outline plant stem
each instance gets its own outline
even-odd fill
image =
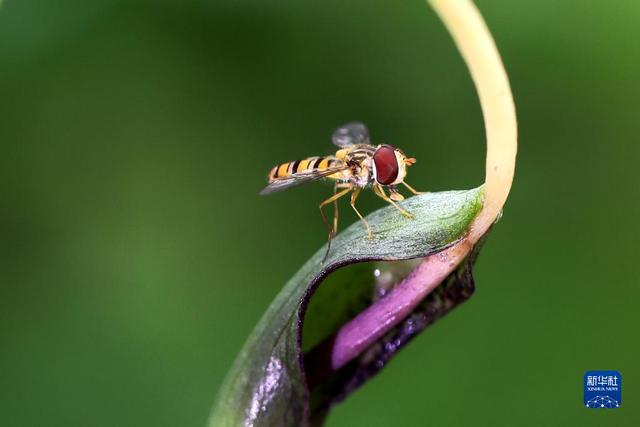
[[[496,47],[487,27],[475,5],[469,0],[428,0],[440,17],[451,34],[467,65],[479,95],[486,130],[487,148],[485,186],[485,197],[482,209],[471,225],[467,235],[451,247],[425,258],[420,265],[385,297],[366,309],[340,329],[335,336],[330,354],[330,369],[338,370],[383,336],[401,321],[466,258],[475,245],[497,219],[507,198],[513,179],[517,146],[517,131],[515,110],[508,79]]]
[[[487,153],[485,171],[485,201],[482,209],[471,228],[468,237],[474,244],[481,238],[499,215],[510,191],[514,174],[517,145],[517,130],[516,115],[512,95],[507,76],[498,51],[487,27],[478,10],[470,0],[428,0],[440,17],[453,38],[468,67],[478,93],[483,114],[487,144]]]

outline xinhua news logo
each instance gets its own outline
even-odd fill
[[[622,384],[622,378],[619,371],[587,371],[584,375],[583,379],[584,385],[584,404],[586,408],[595,409],[615,409],[620,407],[622,402],[621,396]]]

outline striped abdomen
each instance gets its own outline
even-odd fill
[[[299,160],[285,163],[276,166],[269,172],[269,181],[280,178],[289,177],[295,174],[316,172],[321,172],[343,165],[343,161],[339,160],[332,156],[325,157],[311,157],[303,160]]]

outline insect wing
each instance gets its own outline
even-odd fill
[[[354,145],[361,144],[369,144],[369,132],[366,126],[360,122],[352,122],[346,124],[335,130],[332,136],[332,142],[337,146],[343,148]]]
[[[265,195],[280,191],[318,180],[349,168],[346,164],[341,166],[327,169],[320,171],[313,171],[300,173],[272,180],[260,193],[260,195]]]

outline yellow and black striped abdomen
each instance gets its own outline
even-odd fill
[[[299,160],[285,163],[276,166],[270,171],[269,176],[270,181],[277,179],[290,177],[295,174],[318,172],[322,172],[344,164],[341,160],[339,160],[332,156],[328,156],[324,157],[310,157],[303,160]]]

